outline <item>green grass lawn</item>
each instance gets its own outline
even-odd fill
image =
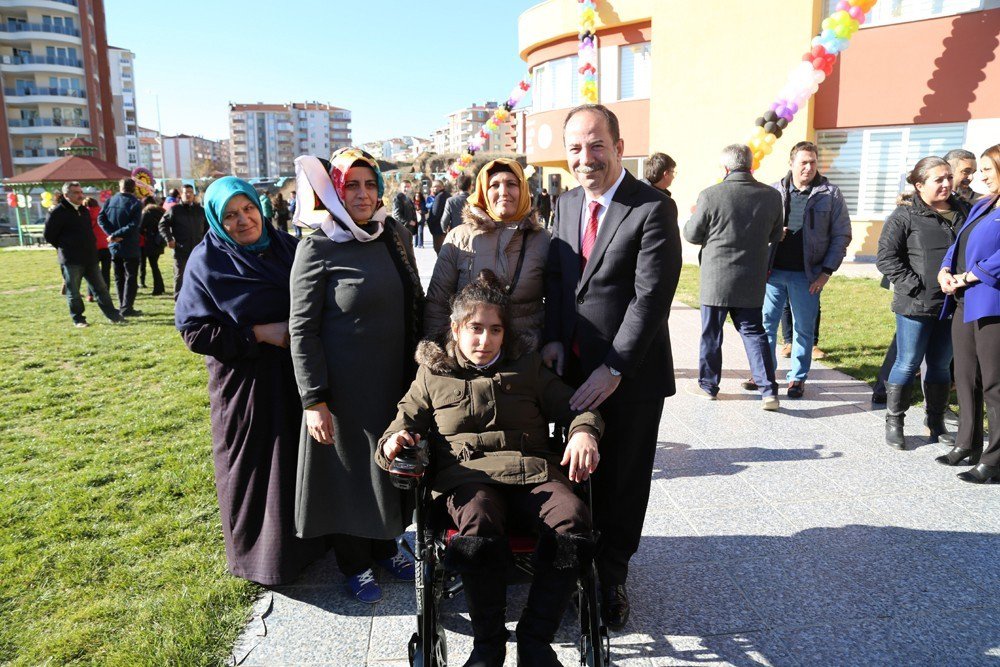
[[[53,250],[0,250],[0,353],[7,362],[0,384],[0,664],[203,665],[223,664],[247,614],[257,587],[227,575],[212,470],[206,374],[203,359],[187,351],[173,326],[173,300],[141,290],[136,306],[146,314],[121,327],[108,324],[95,304],[86,304],[90,329],[73,329],[60,289],[61,279]],[[159,262],[169,275],[172,258],[167,254]]]
[[[846,278],[834,275],[822,292],[822,318],[820,332],[820,347],[828,354],[823,363],[870,384],[874,382],[888,346],[895,332],[895,317],[890,310],[891,293],[879,286],[879,281],[861,278]],[[699,307],[699,268],[693,265],[684,265],[677,294],[677,299],[695,308]]]

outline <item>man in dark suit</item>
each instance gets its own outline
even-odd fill
[[[555,207],[552,238],[546,270],[545,362],[579,386],[570,403],[575,410],[600,408],[607,426],[599,448],[600,462],[593,477],[594,521],[601,534],[597,555],[606,623],[616,631],[626,624],[630,610],[625,586],[629,560],[638,547],[649,495],[658,428],[665,396],[674,395],[675,389],[667,319],[680,274],[681,254],[676,205],[670,198],[640,182],[622,168],[623,145],[616,116],[602,105],[582,105],[570,111],[563,126],[568,165],[581,185],[559,197]]]

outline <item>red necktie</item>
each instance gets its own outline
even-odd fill
[[[589,211],[589,215],[587,225],[581,243],[581,273],[585,267],[596,242],[598,226],[598,214],[602,205],[597,201],[592,201],[588,203]]]
[[[588,203],[589,211],[589,215],[587,225],[581,243],[581,274],[585,268],[596,241],[598,222],[598,216],[601,206],[600,202],[592,201]],[[571,348],[576,357],[580,358],[581,356],[578,334],[574,332],[574,337]]]

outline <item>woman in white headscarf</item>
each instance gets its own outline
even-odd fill
[[[396,539],[409,523],[403,508],[403,497],[373,461],[378,439],[395,414],[397,403],[415,376],[414,352],[420,329],[420,307],[423,299],[409,232],[386,215],[381,199],[385,186],[376,161],[362,150],[351,148],[339,150],[328,162],[306,155],[296,161],[298,203],[294,222],[316,230],[299,243],[291,274],[290,343],[297,384],[305,414],[300,443],[296,492],[296,528],[301,537],[328,535],[351,594],[362,602],[375,603],[382,597],[371,567],[377,563],[398,578],[413,580],[413,566],[397,548]]]

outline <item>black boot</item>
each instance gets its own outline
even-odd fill
[[[506,612],[506,570],[511,556],[506,537],[466,537],[458,536],[453,539],[445,556],[445,563],[450,569],[460,572],[474,636],[473,650],[464,667],[503,667],[506,655],[506,644],[509,634],[505,626]]]
[[[967,459],[969,465],[976,466],[979,462],[981,452],[955,446],[946,454],[936,457],[935,461],[948,466],[957,466]]]
[[[593,557],[594,544],[590,536],[564,535],[549,533],[541,536],[535,556],[535,572],[529,592],[527,604],[516,627],[518,665],[522,667],[558,667],[562,666],[551,646],[575,588],[582,566],[588,564]]]
[[[947,431],[944,418],[950,396],[951,384],[936,384],[924,383],[925,413],[925,424],[929,430],[929,443],[938,442],[951,445],[955,442],[954,435]]]
[[[912,384],[900,385],[886,383],[886,390],[887,399],[885,436],[886,444],[897,449],[905,450],[905,441],[903,429],[905,413],[910,406],[912,393]]]

